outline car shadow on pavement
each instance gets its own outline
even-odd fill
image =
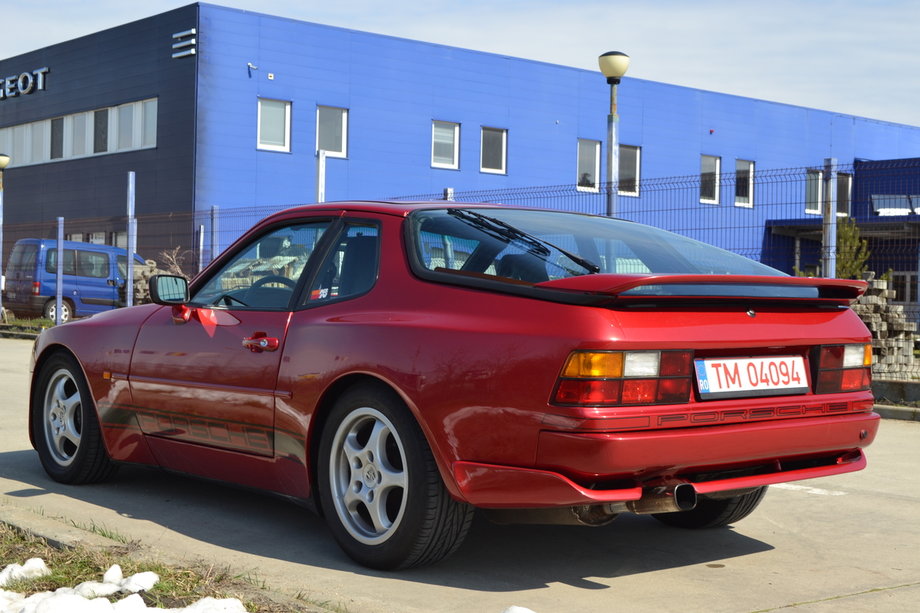
[[[43,471],[33,450],[0,453],[0,478],[28,485],[0,492],[0,496],[76,523],[81,515],[94,516],[93,522],[132,539],[144,540],[142,531],[152,523],[161,535],[164,529],[195,541],[221,548],[237,553],[353,573],[488,592],[505,592],[539,588],[559,582],[583,589],[608,589],[603,580],[699,564],[717,565],[727,559],[769,551],[773,546],[730,529],[693,531],[666,527],[650,517],[623,515],[607,526],[595,528],[570,526],[495,525],[479,514],[463,546],[451,557],[434,566],[391,573],[368,570],[352,562],[338,548],[321,518],[303,507],[277,497],[144,467],[123,466],[112,480],[95,485],[69,486],[53,482]],[[258,566],[257,559],[233,558],[235,566]],[[113,511],[107,521],[105,510]]]

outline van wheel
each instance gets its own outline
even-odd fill
[[[51,299],[45,303],[43,311],[44,317],[53,321],[56,321],[56,299]],[[72,319],[73,309],[70,303],[66,300],[62,300],[61,319],[62,324]]]

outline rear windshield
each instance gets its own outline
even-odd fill
[[[441,209],[418,211],[411,214],[409,243],[420,266],[432,271],[472,273],[532,283],[587,274],[722,274],[787,276],[782,272],[736,254],[675,234],[643,225],[609,218],[551,211],[491,208]]]
[[[7,275],[12,276],[16,273],[22,273],[32,275],[34,274],[36,254],[38,250],[38,246],[34,244],[26,243],[15,245],[12,251],[7,269]]]

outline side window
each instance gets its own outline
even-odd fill
[[[378,229],[375,225],[349,224],[319,268],[319,272],[313,282],[305,298],[305,304],[313,304],[324,301],[363,294],[373,286],[377,277],[379,257],[379,236]]]
[[[253,241],[234,257],[191,298],[191,304],[222,306],[235,309],[270,310],[285,309],[289,307],[294,289],[309,259],[331,222],[324,221],[286,226],[272,230]]]
[[[110,275],[109,264],[109,258],[107,254],[98,252],[83,251],[81,250],[76,252],[77,256],[77,274],[80,276],[98,278],[106,278]]]
[[[65,249],[63,252],[63,274],[68,275],[76,275],[75,260],[75,251],[72,249]],[[47,250],[46,259],[46,272],[53,274],[57,274],[57,260],[58,252],[56,248],[52,247]]]

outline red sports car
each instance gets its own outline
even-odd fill
[[[192,281],[163,275],[151,280],[152,304],[108,312],[43,331],[35,345],[30,416],[30,437],[49,476],[63,483],[103,481],[122,462],[142,463],[274,492],[315,505],[349,557],[374,568],[399,568],[435,562],[459,547],[478,508],[503,521],[604,524],[621,512],[649,513],[665,523],[690,528],[718,527],[740,520],[757,506],[769,484],[860,470],[879,423],[870,391],[870,333],[848,305],[865,289],[860,281],[792,277],[745,258],[651,227],[608,218],[543,210],[436,203],[340,203],[299,207],[270,216],[255,226]]]

